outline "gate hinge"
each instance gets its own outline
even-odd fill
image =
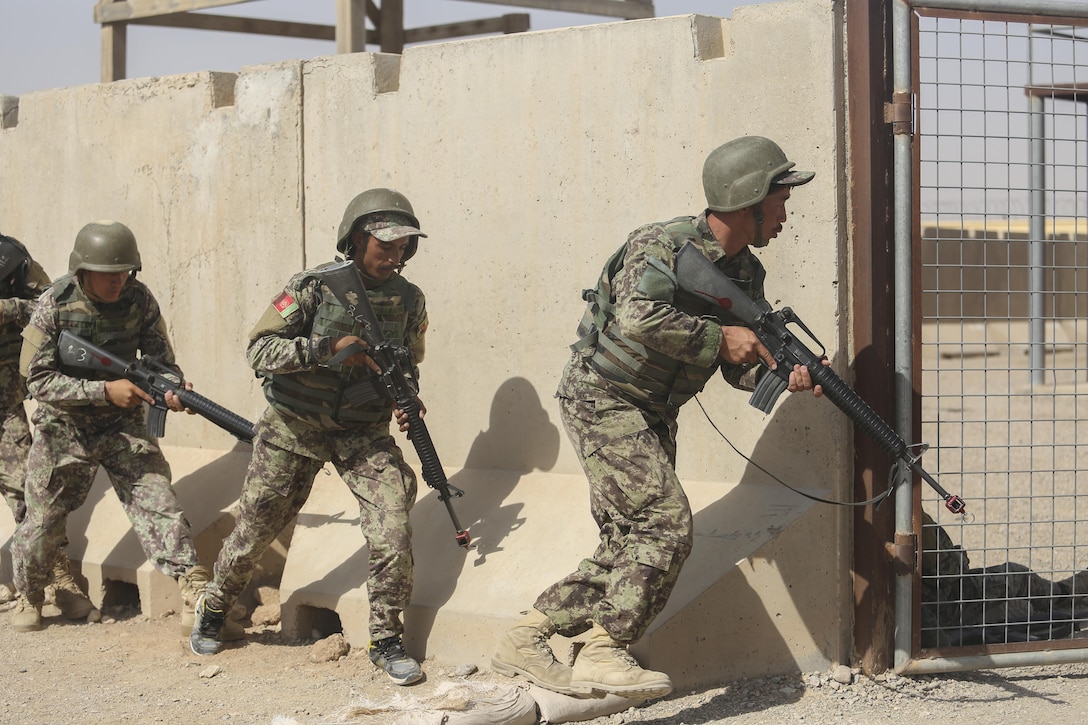
[[[896,531],[893,542],[885,542],[885,549],[891,559],[894,573],[898,576],[912,575],[916,571],[917,551],[917,536],[912,532],[900,532]]]
[[[911,94],[903,92],[893,94],[892,102],[884,104],[884,122],[892,125],[892,131],[894,135],[910,135],[913,131]]]

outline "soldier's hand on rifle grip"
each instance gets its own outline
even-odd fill
[[[126,409],[134,408],[146,403],[154,406],[154,399],[147,393],[126,378],[120,379],[106,382],[105,389],[107,399],[115,406]]]
[[[776,368],[777,364],[770,352],[759,340],[753,331],[746,327],[740,326],[721,326],[722,338],[719,350],[720,357],[725,361],[736,364],[764,362],[771,370]]]
[[[382,370],[372,358],[364,352],[357,352],[344,360],[339,364],[350,366],[364,366],[369,368],[377,374],[381,376]],[[352,344],[357,344],[365,348],[369,347],[365,340],[353,335],[343,336],[332,341],[332,352],[334,356],[342,350]]]
[[[195,411],[184,406],[179,397],[173,391],[166,391],[164,395],[164,399],[168,408],[172,411],[179,412],[184,411],[191,415],[196,415]],[[187,381],[184,385],[184,389],[191,391],[193,388],[192,383]]]
[[[409,430],[409,417],[407,413],[399,408],[395,408],[394,412],[400,431],[405,432]],[[421,420],[424,417],[426,412],[426,407],[418,397],[414,398],[419,410],[419,416]]]
[[[813,384],[810,372],[805,365],[795,364],[793,370],[790,374],[787,390],[792,393],[809,390],[813,390],[814,396],[820,398],[823,394],[822,386]],[[829,361],[825,358],[821,361],[825,366],[830,365]]]

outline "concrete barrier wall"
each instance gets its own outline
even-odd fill
[[[583,308],[580,291],[594,283],[604,260],[636,226],[702,210],[701,165],[708,151],[732,137],[755,133],[777,139],[798,167],[817,171],[815,182],[794,192],[785,233],[759,254],[769,271],[768,296],[776,307],[789,303],[821,338],[839,371],[846,371],[843,271],[840,67],[834,10],[820,0],[794,0],[737,10],[733,19],[679,16],[411,47],[401,56],[361,53],[247,68],[237,75],[211,72],[55,90],[4,99],[4,128],[0,132],[0,230],[23,239],[52,275],[62,274],[76,231],[89,220],[112,216],[131,225],[141,243],[145,279],[161,300],[181,363],[198,391],[252,419],[264,409],[259,387],[242,356],[247,332],[291,273],[333,258],[337,224],[348,200],[366,187],[393,186],[409,196],[428,235],[404,273],[426,291],[431,319],[422,390],[430,431],[452,482],[467,492],[455,506],[479,544],[472,553],[456,548],[444,508],[423,484],[414,519],[418,585],[408,617],[410,650],[443,660],[488,662],[495,631],[530,606],[540,589],[570,571],[596,544],[584,478],[560,425],[553,394]],[[837,646],[850,623],[844,584],[848,557],[837,550],[842,530],[834,511],[792,494],[735,454],[693,403],[681,415],[679,469],[696,512],[697,546],[668,606],[636,651],[648,665],[669,670],[679,685],[823,666],[846,655]],[[747,396],[716,380],[700,398],[717,426],[758,463],[800,488],[834,496],[849,490],[851,448],[846,419],[828,402],[795,395],[766,417],[746,404]],[[366,644],[363,543],[350,497],[332,472],[321,476],[294,532],[281,583],[285,626],[307,634],[307,607],[335,609],[353,645]],[[203,510],[193,526],[218,532],[234,498],[223,491],[222,471],[240,471],[230,437],[198,417],[171,416],[165,441],[183,499]],[[93,525],[73,516],[73,555],[87,569],[107,569],[121,544],[93,558]],[[217,471],[213,496],[188,495],[208,487],[203,471]],[[111,493],[87,505],[116,506]],[[0,512],[0,537],[12,526]]]

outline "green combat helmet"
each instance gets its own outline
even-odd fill
[[[708,156],[704,164],[702,176],[704,191],[709,209],[720,212],[730,212],[745,208],[761,202],[768,195],[771,184],[795,186],[807,183],[813,178],[814,172],[789,171],[796,165],[787,159],[783,151],[774,141],[758,136],[747,136],[732,140],[713,150]]]
[[[419,222],[408,199],[402,194],[394,190],[386,188],[376,188],[362,192],[351,200],[345,210],[338,232],[337,251],[347,254],[351,235],[360,219],[379,213],[396,218],[401,218],[417,233],[409,235],[410,240],[401,260],[402,264],[410,259],[417,251],[419,236],[427,236],[419,231]]]
[[[103,220],[87,224],[78,232],[69,262],[69,273],[73,274],[79,270],[83,270],[112,273],[128,271],[136,271],[141,269],[141,261],[135,237],[131,230],[121,222]]]

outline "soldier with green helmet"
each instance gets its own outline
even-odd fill
[[[764,268],[749,248],[764,246],[782,230],[791,189],[812,179],[813,173],[796,171],[779,146],[764,137],[737,138],[713,150],[705,160],[702,179],[708,208],[700,214],[642,226],[606,262],[596,288],[583,292],[588,305],[557,391],[562,421],[589,480],[591,512],[600,529],[600,545],[576,570],[541,593],[525,618],[501,636],[491,666],[502,674],[523,676],[535,684],[565,694],[611,693],[635,699],[662,697],[672,691],[669,675],[641,668],[626,648],[639,640],[665,605],[693,544],[692,516],[685,492],[675,472],[677,419],[680,406],[700,391],[717,370],[735,387],[752,391],[762,370],[759,360],[774,368],[774,359],[749,328],[719,324],[706,303],[682,292],[677,285],[675,258],[682,246],[691,244],[739,284],[752,299],[763,298]],[[571,668],[557,662],[547,642],[556,633],[571,637],[590,631]],[[790,375],[789,390],[822,392],[802,365]]]
[[[108,379],[86,369],[70,369],[60,363],[57,345],[61,330],[67,329],[124,359],[135,360],[138,353],[154,356],[180,374],[157,300],[137,276],[142,263],[133,231],[120,222],[105,220],[88,223],[78,232],[69,261],[69,273],[53,282],[39,299],[23,334],[19,367],[37,407],[33,415],[36,432],[27,462],[25,519],[17,527],[12,546],[15,581],[20,593],[11,619],[15,631],[34,631],[42,628],[41,609],[52,563],[66,540],[66,517],[85,502],[100,465],[106,472],[145,552],[154,567],[177,580],[185,607],[181,623],[187,632],[192,626],[191,608],[211,573],[198,562],[189,526],[172,487],[170,469],[156,441],[147,435],[142,406],[154,400],[128,379]],[[174,411],[184,410],[177,396],[167,392],[167,405]]]
[[[23,403],[26,396],[25,382],[19,372],[18,364],[22,339],[21,334],[29,320],[37,298],[49,286],[50,281],[40,264],[33,260],[25,246],[15,238],[0,234],[0,493],[8,504],[18,525],[25,515],[24,484],[27,454],[32,436]]]
[[[320,280],[321,266],[294,275],[273,299],[249,336],[247,360],[262,379],[268,407],[256,426],[253,454],[241,492],[237,524],[223,545],[204,597],[199,602],[190,644],[196,655],[212,655],[221,650],[223,618],[248,584],[261,555],[299,511],[308,498],[315,476],[325,463],[331,461],[358,502],[361,528],[369,548],[369,574],[365,581],[370,607],[370,659],[398,685],[408,685],[422,678],[421,666],[404,650],[402,613],[409,603],[414,578],[409,512],[416,498],[417,481],[389,430],[395,415],[401,431],[407,430],[407,415],[397,409],[377,380],[378,366],[365,352],[356,352],[345,359],[337,354],[356,343],[365,347],[357,321]],[[420,236],[419,222],[407,197],[393,189],[377,188],[360,193],[347,204],[337,235],[337,250],[356,264],[385,339],[404,350],[413,376],[417,381],[428,320],[423,292],[400,274],[406,262],[416,254]],[[368,385],[375,394],[359,399],[344,393]]]
[[[24,492],[27,462],[32,436],[23,401],[27,395],[25,380],[19,370],[19,362],[23,330],[28,323],[37,299],[51,284],[42,266],[32,258],[25,245],[13,237],[0,234],[0,491],[13,513],[17,525],[24,519],[26,509]],[[52,580],[45,599],[52,599],[65,617],[75,620],[85,619],[95,608],[73,577],[63,544],[58,550],[52,569]],[[12,588],[10,598],[14,599],[16,590]]]

